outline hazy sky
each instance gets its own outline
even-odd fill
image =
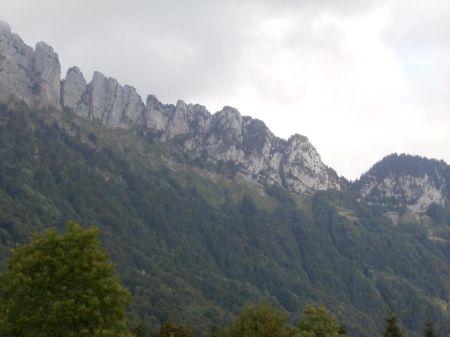
[[[30,45],[44,39],[58,52],[64,73],[69,66],[77,65],[89,81],[95,69],[124,83],[135,86],[144,100],[148,94],[154,94],[165,103],[173,103],[179,99],[205,105],[212,113],[227,105],[235,106],[243,114],[262,119],[276,135],[286,138],[295,133],[306,135],[320,153],[324,162],[348,178],[355,179],[377,161],[392,152],[417,154],[450,161],[450,2],[443,0],[304,0],[240,1],[182,0],[178,1],[128,0],[2,0],[0,19],[5,20]]]

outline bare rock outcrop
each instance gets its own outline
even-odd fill
[[[107,127],[112,128],[121,128],[128,129],[138,125],[142,125],[145,112],[145,106],[141,98],[133,87],[127,85],[123,87],[115,79],[105,77],[101,72],[95,72],[91,82],[87,85],[82,74],[79,69],[74,67],[69,69],[66,78],[63,82],[63,87],[62,102],[63,106],[72,109],[79,116],[86,119],[97,121]]]
[[[275,136],[262,121],[241,115],[236,109],[227,106],[212,116],[201,106],[188,105],[178,102],[176,107],[156,104],[153,99],[152,109],[159,107],[161,116],[173,115],[166,118],[166,125],[162,134],[166,141],[176,136],[176,146],[195,161],[201,160],[233,168],[250,179],[263,182],[280,184],[291,190],[306,194],[325,189],[341,189],[344,182],[334,171],[323,164],[316,150],[305,137],[297,135],[292,137],[287,141]]]
[[[5,23],[0,23],[0,98],[3,102],[12,98],[22,101],[28,105],[60,108],[60,83],[61,71],[58,56],[51,47],[43,42],[39,42],[36,46],[35,50],[25,44],[17,34],[12,33],[10,27]]]
[[[424,158],[417,156],[392,154],[384,158],[373,166],[369,171],[361,176],[361,178],[354,183],[353,187],[362,198],[368,202],[393,211],[408,209],[414,213],[422,213],[426,211],[430,205],[435,204],[446,207],[450,206],[449,192],[450,180],[450,168],[445,162],[431,159]]]
[[[45,43],[39,42],[34,50],[26,45],[5,23],[0,23],[0,102],[12,98],[20,100],[31,106],[62,108],[69,109],[82,118],[94,121],[106,127],[127,129],[136,128],[144,132],[153,134],[155,139],[170,145],[194,161],[200,161],[232,167],[243,175],[256,181],[280,184],[294,191],[307,194],[320,190],[332,188],[341,189],[342,181],[335,172],[323,164],[316,150],[305,137],[296,135],[286,141],[273,135],[262,121],[241,115],[237,109],[226,107],[212,115],[204,106],[196,104],[188,104],[180,100],[175,105],[163,104],[154,96],[148,96],[146,105],[133,87],[120,85],[118,81],[99,72],[94,73],[92,81],[88,83],[79,69],[75,67],[68,69],[65,80],[61,81],[61,70],[57,54]]]
[[[78,67],[71,67],[67,72],[66,77],[61,83],[61,102],[62,106],[69,108],[74,110],[77,105],[81,100],[81,98],[87,87],[87,83],[82,73]]]
[[[292,190],[304,192],[322,190],[333,188],[340,189],[342,181],[335,172],[326,166],[322,161],[319,154],[306,137],[299,135],[294,135],[288,139],[287,145],[284,151],[284,156],[281,169],[284,177],[285,185]]]
[[[0,25],[0,100],[6,101],[12,98],[20,100],[29,105],[34,104],[33,81],[33,74],[32,69],[34,52],[32,48],[26,45],[19,36],[11,32],[11,29],[8,24],[2,22]]]
[[[58,55],[54,52],[52,47],[43,42],[38,42],[34,51],[33,65],[34,95],[35,104],[40,106],[60,107],[60,93],[61,71]]]

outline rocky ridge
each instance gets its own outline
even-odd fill
[[[353,185],[353,187],[361,197],[370,203],[378,205],[388,210],[394,210],[394,211],[407,209],[415,213],[424,213],[432,203],[445,207],[450,207],[449,195],[450,189],[450,167],[445,162],[423,158],[418,156],[402,155],[393,154],[386,157],[376,164],[357,181]]]
[[[321,190],[332,189],[342,190],[350,185],[324,164],[316,150],[305,136],[295,135],[286,140],[275,136],[262,121],[241,115],[238,110],[227,106],[213,115],[202,105],[186,103],[180,100],[175,105],[162,103],[153,95],[148,96],[145,103],[133,87],[120,85],[117,80],[95,72],[91,81],[87,82],[79,68],[73,67],[68,70],[65,78],[61,80],[61,69],[58,56],[51,47],[40,41],[34,49],[26,45],[18,35],[14,34],[6,23],[0,22],[0,101],[19,100],[30,106],[59,109],[69,109],[82,118],[96,122],[109,128],[135,129],[157,140],[171,145],[192,161],[226,166],[255,181],[281,185],[292,191],[308,194]],[[390,210],[408,209],[416,213],[424,212],[433,203],[446,207],[449,206],[450,169],[445,163],[417,157],[391,155],[379,162],[351,186],[360,198]]]
[[[245,176],[258,181],[280,184],[293,191],[307,194],[326,189],[342,189],[346,181],[323,163],[318,153],[305,136],[295,135],[286,140],[276,137],[262,121],[243,116],[234,108],[226,107],[212,115],[204,106],[189,104],[179,100],[176,105],[162,104],[155,96],[149,95],[145,104],[134,88],[128,85],[122,86],[114,79],[95,71],[92,81],[88,83],[79,69],[75,67],[68,69],[65,79],[61,80],[61,70],[57,54],[45,42],[39,42],[34,50],[25,44],[19,36],[11,32],[11,28],[5,23],[0,23],[0,101],[19,100],[30,106],[72,110],[77,115],[85,119],[95,121],[108,128],[137,129],[151,134],[160,141],[169,143],[174,145],[192,160],[232,166]]]

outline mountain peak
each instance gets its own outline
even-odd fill
[[[371,173],[384,176],[391,174],[392,175],[403,175],[422,176],[426,174],[432,175],[441,171],[447,170],[448,166],[443,160],[430,159],[416,155],[394,153],[387,156],[372,166],[368,173]]]
[[[11,33],[11,27],[7,22],[0,20],[0,33]]]
[[[280,184],[293,191],[303,193],[312,193],[318,190],[333,188],[341,189],[341,180],[334,171],[323,164],[316,150],[304,136],[294,135],[287,141],[275,136],[263,122],[249,117],[243,117],[237,109],[227,106],[213,115],[203,106],[198,104],[188,104],[181,100],[174,105],[162,104],[155,96],[149,95],[145,105],[133,86],[123,86],[115,79],[95,70],[91,82],[87,83],[80,69],[73,67],[68,70],[65,79],[61,80],[61,70],[58,56],[51,47],[44,42],[39,42],[34,50],[26,45],[19,37],[11,33],[10,27],[3,22],[0,29],[4,34],[0,35],[0,101],[19,100],[30,106],[52,107],[58,110],[62,108],[70,109],[81,118],[95,121],[107,128],[137,129],[156,135],[155,139],[181,151],[194,162],[201,160],[220,165],[231,163],[241,175],[259,182]]]
[[[34,50],[23,42],[19,36],[11,32],[10,26],[2,22],[0,32],[0,100],[7,101],[13,99],[21,101],[30,106],[53,107],[60,108],[60,79],[61,71],[58,56],[49,45],[43,42],[39,42]]]
[[[421,213],[427,210],[431,204],[438,204],[444,206],[449,205],[450,167],[445,162],[427,158],[405,154],[397,154],[395,153],[387,156],[377,163],[366,173],[362,175],[360,179],[355,182],[355,187],[367,201],[379,205],[388,209],[395,210],[407,208],[416,213]]]

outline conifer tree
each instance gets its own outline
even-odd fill
[[[398,318],[394,311],[392,307],[390,307],[388,313],[388,315],[386,319],[384,332],[383,332],[382,336],[385,337],[406,337],[403,331],[400,326]]]

